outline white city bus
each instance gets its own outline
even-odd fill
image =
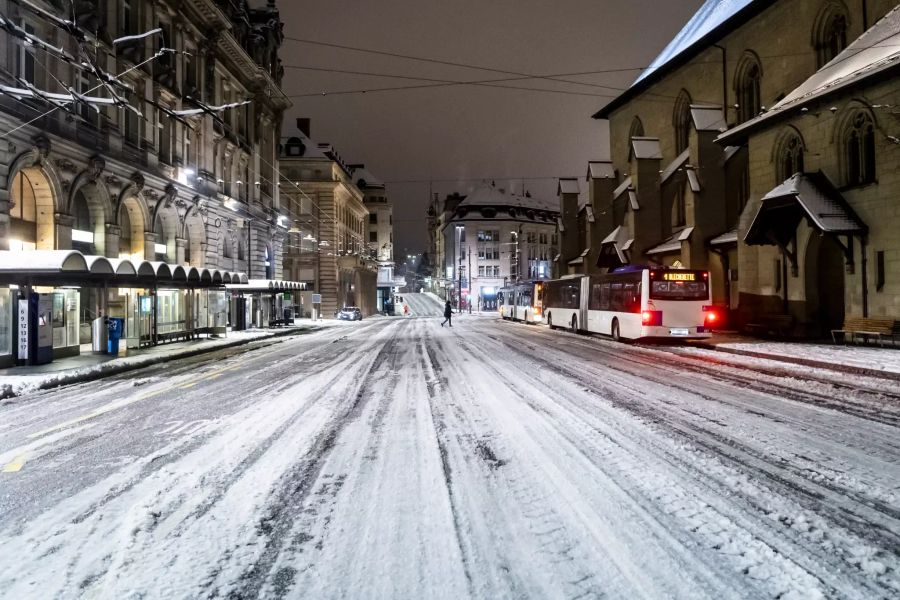
[[[696,339],[709,337],[711,329],[720,321],[719,312],[711,305],[709,275],[707,271],[628,266],[600,276],[579,276],[547,282],[545,290],[545,319],[552,328],[563,327],[575,331],[583,331],[608,335],[615,339],[666,338]]]
[[[500,315],[502,319],[522,321],[528,323],[540,323],[543,319],[543,301],[544,281],[528,281],[502,288],[498,293],[497,302]]]

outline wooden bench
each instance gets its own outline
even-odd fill
[[[772,335],[782,337],[786,337],[790,334],[794,327],[794,316],[787,314],[776,314],[774,315],[766,315],[762,317],[758,323],[749,323],[745,324],[744,329],[749,333],[755,333],[765,335]]]
[[[885,339],[894,341],[900,337],[900,322],[894,319],[878,318],[846,317],[842,329],[831,330],[833,342],[837,343],[836,338],[838,334],[842,334],[842,340],[845,344],[848,340],[852,342],[860,339],[865,343],[872,339],[877,339],[883,347]]]

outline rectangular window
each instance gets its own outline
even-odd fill
[[[378,222],[378,217],[377,213],[374,212],[369,214],[369,223],[372,224],[377,224]]]
[[[885,283],[885,251],[878,251],[876,254],[876,289],[879,293],[883,290]]]
[[[158,110],[158,117],[160,125],[159,130],[159,160],[164,163],[170,165],[172,164],[172,138],[173,132],[172,121],[169,116]]]
[[[20,43],[15,43],[16,55],[16,75],[21,78],[33,84],[35,83],[35,57],[33,48],[30,44]],[[19,24],[27,33],[32,34],[36,33],[34,27],[29,24],[20,21]]]
[[[480,277],[484,277],[486,273],[485,268],[483,265],[478,267],[478,274]]]
[[[378,236],[376,231],[370,231],[369,234],[369,242],[372,243],[377,243],[378,241]]]

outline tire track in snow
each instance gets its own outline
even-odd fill
[[[371,400],[371,394],[367,393],[366,385],[396,350],[397,339],[392,335],[369,361],[364,361],[359,377],[355,378],[353,393],[349,404],[341,406],[327,427],[318,434],[310,449],[297,465],[283,475],[272,495],[267,512],[260,520],[258,527],[259,536],[263,539],[261,555],[241,574],[239,586],[228,593],[228,599],[257,598],[272,574],[272,568],[289,540],[287,539],[293,528],[296,508],[305,504],[322,472],[323,467],[335,445],[337,438],[350,422],[359,417],[366,403]],[[285,592],[290,588],[292,578],[289,571],[279,570],[273,576],[278,580],[276,588]],[[344,377],[346,373],[340,373],[336,379]]]
[[[848,492],[844,489],[822,490],[814,481],[806,486],[799,486],[777,473],[786,469],[787,465],[760,457],[758,453],[717,432],[697,426],[676,414],[658,414],[659,405],[650,402],[666,403],[661,399],[649,398],[643,402],[635,402],[635,398],[646,397],[647,389],[626,388],[626,395],[610,386],[611,381],[604,385],[602,376],[590,377],[575,368],[566,366],[566,359],[551,361],[533,355],[527,358],[532,362],[542,363],[544,367],[565,377],[576,381],[597,396],[683,439],[688,443],[701,446],[710,454],[766,482],[767,486],[788,498],[799,497],[801,506],[815,514],[819,513],[823,504],[832,506],[827,515],[834,524],[859,538],[877,543],[883,548],[895,547],[894,534],[889,531],[887,537],[871,536],[869,523],[878,523],[880,518],[868,511],[869,498],[856,498],[855,508],[866,513],[866,517],[843,518],[848,508],[840,498]],[[847,562],[835,561],[831,552],[822,551],[818,558],[825,564],[831,564],[836,573],[847,569]],[[674,383],[671,378],[659,378],[648,366],[635,375],[671,387]],[[518,344],[515,340],[501,342],[507,350],[515,350]],[[789,532],[783,531],[771,538],[773,544],[777,542]],[[765,527],[767,515],[761,514],[758,522]],[[711,437],[719,439],[717,444],[703,443]],[[864,587],[871,582],[866,579],[856,581]],[[696,389],[684,389],[695,396]],[[524,373],[532,372],[533,368],[523,368]],[[761,469],[759,462],[769,465]],[[565,350],[551,349],[565,354]],[[884,593],[882,589],[873,593]],[[756,505],[753,510],[761,510]]]

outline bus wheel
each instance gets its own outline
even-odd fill
[[[578,333],[577,318],[578,317],[573,316],[571,324],[571,332],[576,334]]]
[[[619,321],[617,319],[613,319],[611,329],[611,334],[613,339],[617,342],[621,341]]]

